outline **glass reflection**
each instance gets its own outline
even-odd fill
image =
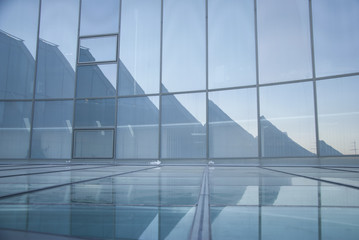
[[[205,93],[195,93],[193,94],[166,95],[162,97],[162,111],[161,120],[162,124],[161,135],[161,154],[163,158],[202,158],[206,156],[206,112]]]
[[[79,61],[80,63],[87,62],[91,62],[112,61],[116,61],[116,59],[117,53],[116,55],[117,47],[117,36],[106,36],[104,37],[84,38],[80,39],[80,52]]]
[[[82,0],[81,5],[80,36],[89,35],[114,33],[118,33],[119,17],[119,11],[120,7],[119,0],[108,0],[104,1],[92,0]]]
[[[260,83],[265,83],[285,81],[312,78],[312,73],[311,52],[309,22],[309,8],[307,0],[294,0],[290,1],[284,0],[257,0],[258,12],[258,49],[259,77]]]
[[[33,92],[33,85],[35,70],[35,63],[37,39],[37,31],[39,8],[39,0],[30,0],[26,1],[18,0],[0,0],[0,56],[0,98],[5,99],[25,99],[32,98]]]
[[[117,158],[157,158],[158,154],[159,108],[159,97],[120,98],[118,103],[117,144]]]
[[[318,208],[300,207],[281,208],[275,207],[262,207],[261,211],[262,229],[261,227],[262,239],[293,239],[298,240],[307,239],[318,240]]]
[[[281,85],[265,87],[260,88],[260,107],[261,111],[260,115],[262,150],[262,156],[268,157],[291,156],[314,156],[316,152],[315,127],[314,120],[314,102],[313,97],[312,82]]]
[[[114,127],[115,117],[115,99],[98,99],[90,100],[87,99],[83,100],[76,100],[75,123],[75,127],[89,127],[93,128],[110,127]]]
[[[208,107],[209,111],[209,151],[210,157],[254,157],[258,156],[257,129],[257,111],[256,90],[252,87],[251,89],[247,89],[212,92],[209,93]]]
[[[208,3],[208,42],[209,88],[221,88],[256,84],[256,76],[254,24],[254,5],[252,0],[239,1],[233,0],[210,0]]]
[[[122,6],[120,44],[119,89],[119,95],[131,95],[157,93],[159,90],[160,66],[161,10],[161,0],[122,0]]]
[[[312,2],[313,16],[314,41],[316,76],[324,76],[357,72],[359,71],[359,30],[356,23],[359,23],[359,2],[356,0],[348,0],[344,1],[340,0],[333,0],[329,1],[323,0],[317,0]]]
[[[31,116],[32,102],[0,102],[0,158],[24,158],[28,157],[29,145],[30,132],[31,124]]]
[[[36,98],[74,98],[75,69],[77,50],[78,17],[79,11],[79,0],[65,0],[61,1],[53,0],[43,0],[41,4],[41,12],[40,29],[37,64],[36,89]]]
[[[113,134],[114,136],[113,130],[76,130],[74,137],[74,158],[113,158]]]
[[[206,36],[205,31],[206,27],[205,20],[205,1],[201,0],[165,0],[163,8],[163,44],[162,77],[162,92],[186,91],[204,89],[206,88]]]
[[[71,158],[72,132],[73,105],[73,101],[39,101],[35,102],[34,117],[32,139],[31,158],[44,159],[44,158],[49,159],[53,158],[58,159],[62,159]]]
[[[344,154],[351,155],[355,155],[359,154],[359,108],[358,104],[359,100],[359,96],[357,91],[359,88],[359,79],[358,75],[353,77],[341,78],[336,79],[317,81],[317,88],[318,120],[319,126],[320,154],[324,156],[336,156]]]
[[[96,65],[82,66],[78,66],[77,71],[77,80],[76,97],[80,98],[89,97],[99,97],[114,96],[116,93],[117,66],[118,64],[109,64],[105,65]]]

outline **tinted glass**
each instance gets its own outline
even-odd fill
[[[317,96],[319,129],[320,149],[320,155],[326,155],[359,154],[359,104],[358,106],[359,98],[358,92],[359,86],[359,76],[343,78],[328,80],[317,81]]]
[[[101,34],[116,33],[118,32],[119,12],[120,7],[119,4],[120,0],[107,0],[103,1],[93,0],[82,0],[81,5],[81,16],[80,35],[90,35]]]
[[[314,45],[316,64],[315,62],[317,76],[323,76],[350,73],[359,71],[359,29],[357,24],[359,21],[359,2],[356,0],[348,0],[344,1],[340,0],[333,0],[329,1],[325,0],[316,0],[312,2],[313,15]]]
[[[114,96],[116,93],[117,66],[118,64],[110,64],[106,65],[96,65],[82,66],[78,66],[77,71],[77,80],[76,97],[80,98],[87,97],[99,97]]]
[[[238,86],[256,84],[255,41],[254,32],[254,2],[251,0],[240,1],[232,0],[209,0],[208,5],[209,10],[208,29],[208,44],[209,84],[209,88],[217,88]]]
[[[266,157],[293,156],[314,156],[316,149],[314,111],[314,102],[313,98],[312,81],[303,83],[280,85],[260,88],[260,114],[262,151],[262,155]]]
[[[161,134],[161,154],[163,158],[202,158],[206,156],[206,129],[205,125],[206,121],[206,104],[205,93],[195,93],[193,94],[188,94],[168,95],[162,97],[162,110],[161,121],[162,125]]]
[[[162,70],[162,92],[184,91],[202,89],[206,88],[206,58],[205,9],[205,1],[201,0],[164,0],[163,33],[163,47]]]
[[[132,95],[148,93],[157,93],[159,90],[160,64],[161,10],[161,0],[123,0],[122,5],[120,50],[119,81],[119,95]]]
[[[259,75],[260,83],[278,82],[310,78],[312,77],[311,49],[310,42],[309,17],[309,8],[307,0],[257,0],[258,12],[257,11],[258,24],[258,47]]]
[[[73,106],[73,101],[41,101],[35,102],[34,119],[32,137],[32,145],[31,158],[48,159],[53,158],[58,159],[71,158],[72,132]]]
[[[117,47],[117,36],[107,36],[105,37],[84,38],[80,39],[80,51],[79,62],[91,62],[112,61],[116,61],[116,59],[117,53],[116,55]]]
[[[41,4],[40,37],[39,35],[38,58],[36,84],[36,98],[72,98],[74,94],[75,69],[77,50],[78,18],[79,10],[79,0],[64,0],[60,1],[54,0],[43,0]]]
[[[31,110],[32,102],[0,102],[0,158],[25,158],[28,156],[29,146],[29,142],[31,123]]]
[[[37,39],[37,31],[39,8],[39,0],[33,0],[23,1],[21,0],[0,0],[0,53],[0,98],[13,99],[19,99],[32,98],[33,92],[33,85],[35,70],[35,63]]]
[[[256,89],[250,88],[251,89],[231,90],[227,91],[211,92],[209,94],[208,106],[209,114],[209,149],[210,157],[258,157],[257,128],[257,112]]]
[[[148,97],[126,98],[119,99],[118,106],[118,116],[117,139],[117,158],[156,158],[158,157],[159,117],[159,97]]]
[[[89,100],[76,100],[75,125],[77,127],[93,127],[97,128],[114,126],[115,116],[115,99],[103,99]]]
[[[74,158],[113,158],[113,130],[76,130],[74,138]]]

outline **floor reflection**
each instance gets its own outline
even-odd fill
[[[204,221],[199,224],[211,224],[209,236],[214,239],[359,239],[359,194],[358,187],[359,173],[356,168],[271,167],[265,168],[256,167],[190,166],[151,166],[86,165],[58,166],[54,165],[16,166],[2,165],[0,169],[0,239],[9,239],[7,230],[24,231],[36,235],[41,233],[90,239],[191,239],[193,228],[197,221]],[[201,199],[204,195],[201,190],[204,184],[208,184],[209,194],[209,206],[203,208]],[[209,211],[209,223],[194,216],[204,213],[199,211]]]

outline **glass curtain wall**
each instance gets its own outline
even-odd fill
[[[355,0],[291,0],[65,0],[0,0],[0,122],[0,159],[130,159],[221,159],[338,156],[357,156],[359,152],[358,102],[359,64],[359,2]]]

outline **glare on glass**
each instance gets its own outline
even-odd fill
[[[74,93],[75,69],[77,50],[78,17],[79,11],[79,0],[66,0],[62,1],[52,0],[44,0],[41,4],[41,10],[40,31],[38,49],[37,65],[36,88],[36,98],[74,98]]]
[[[31,158],[40,159],[66,159],[71,158],[72,132],[73,106],[73,101],[68,100],[66,101],[41,101],[35,102],[32,138]]]
[[[300,83],[280,85],[264,87],[260,88],[260,122],[261,146],[262,156],[267,157],[294,156],[314,156],[316,152],[316,146],[314,113],[313,82]]]
[[[131,95],[155,93],[159,93],[160,63],[161,11],[161,0],[123,0],[121,8],[122,9],[121,22],[120,47],[119,82],[119,95]]]
[[[113,144],[114,130],[76,130],[74,134],[74,153],[73,158],[113,158]]]
[[[92,0],[82,0],[81,5],[80,33],[81,36],[90,35],[116,33],[118,32],[119,18],[120,0],[108,0],[104,1]]]
[[[159,96],[150,96],[148,97],[126,98],[120,98],[118,101],[117,145],[117,158],[158,158],[158,153],[159,111]]]
[[[30,134],[31,122],[31,116],[32,102],[0,102],[0,158],[24,158],[28,157],[29,147]]]
[[[240,1],[232,0],[210,0],[208,3],[208,52],[209,88],[218,88],[231,87],[256,84],[256,75],[254,23],[254,2],[251,0]]]
[[[81,38],[80,40],[79,63],[85,62],[91,62],[112,61],[116,61],[117,53],[116,54],[117,48],[117,36],[115,35],[113,36],[98,37],[86,38]]]
[[[351,77],[317,81],[317,94],[319,134],[320,144],[320,154],[324,156],[353,155],[359,154],[359,105],[358,107],[359,97],[358,93],[359,85],[359,76],[355,76]]]
[[[206,156],[206,110],[205,93],[194,93],[192,94],[186,94],[168,95],[162,96],[161,129],[161,156],[164,158],[202,158]]]
[[[313,17],[313,21],[315,60],[316,74],[318,77],[332,75],[342,74],[355,72],[359,72],[359,31],[357,24],[359,21],[359,1],[355,0],[348,0],[344,1],[340,0],[333,0],[329,1],[323,0],[312,1]]]
[[[87,99],[83,100],[76,100],[75,117],[75,127],[87,127],[94,128],[109,127],[113,127],[115,122],[115,99],[92,99],[90,100]]]
[[[205,1],[201,0],[165,0],[163,8],[163,43],[162,66],[162,92],[167,92],[184,91],[206,89],[206,54],[205,13]]]
[[[103,64],[99,65],[78,66],[77,71],[77,79],[76,96],[77,98],[96,97],[101,97],[114,96],[116,93],[117,66],[118,64]]]
[[[220,91],[210,92],[208,101],[209,121],[209,151],[210,157],[254,157],[258,156],[257,128],[257,104],[256,89],[252,88],[247,89]]]
[[[258,47],[259,79],[260,83],[266,83],[305,79],[312,77],[311,48],[310,41],[309,7],[307,0],[294,0],[290,1],[284,0],[257,0],[258,42]]]
[[[39,0],[31,0],[27,1],[17,0],[0,0],[0,53],[0,99],[25,99],[32,98],[33,92],[33,85],[35,69],[35,63],[37,39],[37,31],[39,8]]]

